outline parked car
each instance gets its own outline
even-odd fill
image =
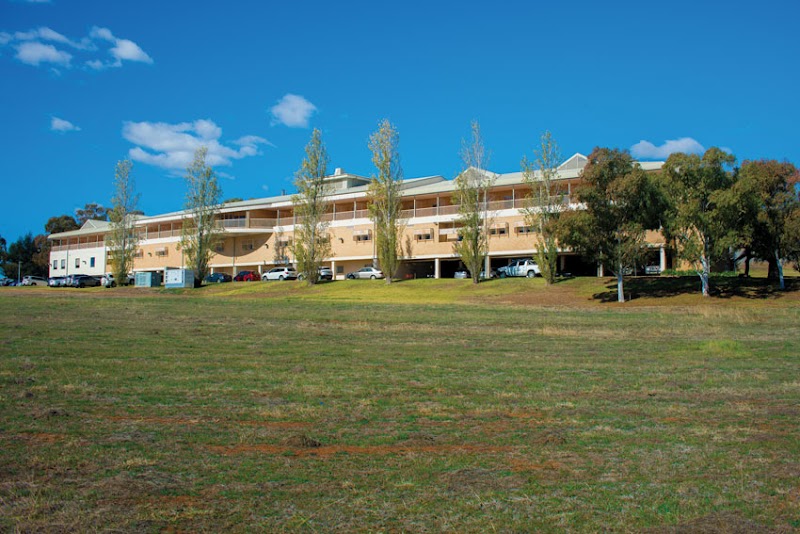
[[[346,277],[348,279],[379,279],[384,278],[384,274],[379,270],[373,267],[365,267],[355,271],[347,274]]]
[[[497,273],[500,278],[511,277],[526,277],[531,278],[541,275],[540,270],[536,262],[531,259],[519,259],[511,262],[509,265],[498,268]]]
[[[34,286],[38,285],[47,286],[49,281],[39,276],[23,276],[21,285],[28,286]]]
[[[64,276],[53,276],[55,277],[50,277],[48,280],[48,285],[51,287],[63,287],[65,283],[66,277]]]
[[[101,285],[99,278],[93,276],[85,275],[72,275],[70,285],[72,287],[84,288],[85,287],[96,287]]]
[[[258,281],[259,277],[258,273],[254,271],[240,271],[232,280],[239,282]]]
[[[262,281],[277,280],[283,281],[284,280],[297,279],[298,275],[296,270],[292,267],[283,266],[285,267],[277,267],[270,270],[262,274],[261,279]]]
[[[223,283],[232,281],[232,276],[226,273],[220,272],[215,272],[217,273],[209,274],[205,279],[205,283]]]
[[[455,272],[454,278],[459,279],[471,279],[471,276],[468,270],[464,269]],[[497,273],[493,270],[490,270],[488,279],[492,279],[497,277]],[[482,270],[479,274],[479,279],[487,279],[485,270]]]
[[[645,274],[648,275],[658,275],[662,272],[661,271],[660,265],[647,265],[645,268]]]
[[[8,286],[15,285],[15,281],[14,279],[3,276],[1,277],[0,278],[0,286]]]
[[[323,281],[329,281],[333,280],[333,274],[332,270],[328,267],[320,266],[318,272],[318,280]],[[304,273],[298,273],[296,277],[300,280],[304,280]]]
[[[118,285],[113,273],[106,273],[99,278],[101,285],[107,288],[111,287],[115,287]],[[123,285],[135,285],[135,275],[129,272]]]

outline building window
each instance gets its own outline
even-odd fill
[[[508,234],[508,230],[507,226],[503,225],[499,226],[497,226],[490,228],[490,235],[495,236],[503,236]]]
[[[519,234],[529,234],[534,233],[534,230],[532,226],[524,225],[522,226],[516,226],[515,231]]]
[[[93,268],[95,267],[95,257],[90,257],[90,267]]]
[[[344,266],[342,265],[337,265],[336,268],[336,274],[344,274]]]
[[[253,251],[254,249],[254,243],[252,239],[247,239],[249,240],[244,240],[241,242],[241,246],[243,251]]]
[[[357,242],[364,242],[372,240],[372,234],[371,230],[353,230],[353,240]]]
[[[224,243],[217,243],[214,247],[214,251],[217,253],[223,253],[224,251]]]
[[[58,269],[58,260],[53,260],[53,269],[56,270]]]
[[[79,268],[80,266],[80,260],[77,256],[75,259],[75,268]]]
[[[65,259],[61,259],[61,269],[65,269],[66,267],[66,261]]]
[[[142,249],[137,249],[134,253],[134,258],[143,258],[144,254],[144,253]]]
[[[428,231],[417,233],[416,233],[414,238],[418,241],[428,241],[432,240],[432,232]]]
[[[167,256],[168,254],[168,250],[165,246],[164,248],[157,249],[155,252],[155,255],[159,257]]]

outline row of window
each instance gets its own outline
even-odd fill
[[[75,268],[80,268],[81,264],[81,260],[80,257],[74,257],[74,264]],[[52,265],[52,270],[59,270],[59,260],[53,260]],[[89,257],[89,268],[95,268],[95,257]],[[60,269],[65,270],[66,268],[66,259],[60,259]]]

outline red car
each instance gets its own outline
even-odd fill
[[[234,277],[234,281],[240,282],[243,281],[259,281],[260,277],[258,273],[253,271],[241,271]]]

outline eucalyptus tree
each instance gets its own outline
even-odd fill
[[[693,265],[701,281],[703,296],[710,296],[709,278],[712,261],[720,254],[725,236],[730,233],[731,227],[723,197],[736,181],[732,169],[735,160],[734,156],[714,146],[701,156],[694,154],[676,153],[669,156],[662,170],[665,191],[671,206],[670,216],[665,218],[665,231],[676,240],[679,257]]]
[[[577,191],[577,199],[582,208],[564,213],[559,225],[559,240],[589,259],[598,262],[616,274],[618,301],[624,302],[624,274],[638,263],[647,252],[646,230],[657,228],[659,211],[663,208],[658,189],[652,179],[628,153],[617,149],[595,148],[588,158],[588,162],[581,175],[584,183]]]
[[[299,272],[309,285],[313,285],[319,280],[319,268],[323,259],[331,254],[331,245],[327,230],[329,224],[325,217],[329,211],[329,196],[331,192],[330,184],[326,180],[329,158],[319,130],[315,128],[305,149],[306,155],[296,175],[295,182],[298,192],[292,198],[298,223],[295,228],[293,250]]]
[[[390,284],[400,265],[400,238],[403,226],[401,216],[401,194],[400,187],[403,177],[398,149],[399,135],[396,129],[387,118],[379,123],[379,129],[371,135],[369,141],[369,148],[372,153],[372,161],[376,168],[376,173],[368,186],[369,214],[375,228],[375,246],[378,263],[385,276],[386,283]]]

